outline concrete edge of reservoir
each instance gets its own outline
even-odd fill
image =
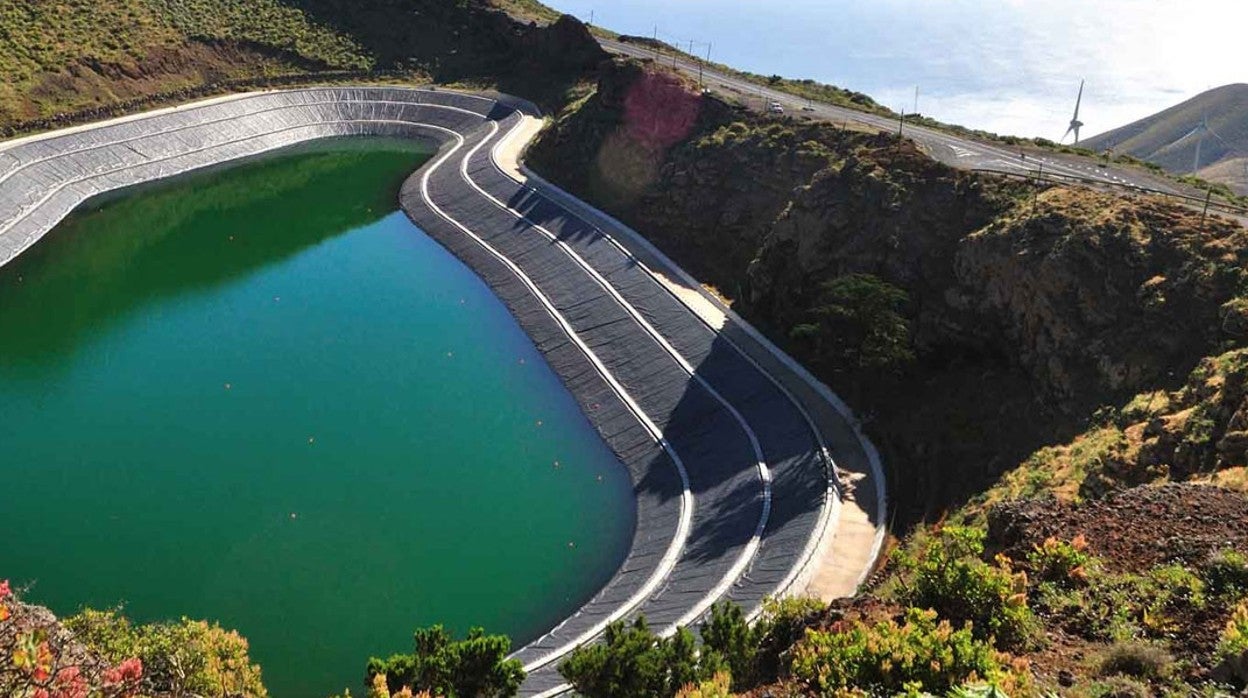
[[[413,221],[479,274],[513,313],[633,479],[639,520],[628,555],[609,582],[568,619],[515,653],[529,672],[524,695],[552,695],[568,690],[557,670],[558,661],[579,644],[595,640],[610,621],[643,615],[662,634],[699,621],[716,601],[734,600],[755,616],[768,596],[811,594],[827,599],[852,594],[874,565],[884,539],[885,487],[879,456],[841,400],[639,234],[546,181],[522,165],[523,149],[543,125],[536,107],[522,100],[441,90],[386,87],[327,87],[256,93],[208,101],[0,144],[0,266],[19,256],[85,200],[104,193],[318,139],[346,136],[394,136],[424,139],[440,147],[437,156],[406,180],[400,196],[402,208]]]

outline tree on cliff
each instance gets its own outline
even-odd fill
[[[806,314],[806,321],[790,329],[790,336],[806,348],[816,363],[833,370],[858,369],[893,370],[913,360],[909,323],[900,312],[909,299],[904,291],[871,274],[847,274],[824,282],[821,286],[818,300]]]

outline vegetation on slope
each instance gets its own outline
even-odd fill
[[[1201,528],[1180,525],[1206,507],[1242,523],[1245,498],[1225,490],[1130,489],[1161,482],[1193,481],[1243,487],[1248,406],[1242,386],[1248,303],[1248,232],[1232,222],[1198,214],[1153,198],[1018,183],[954,170],[934,162],[905,140],[783,118],[759,117],[682,87],[679,79],[641,64],[616,64],[604,73],[596,94],[568,108],[530,152],[530,162],[550,178],[634,225],[692,272],[734,301],[734,307],[849,399],[886,455],[898,530],[910,534],[869,598],[848,605],[869,627],[913,624],[914,613],[934,611],[939,621],[1027,664],[1037,686],[1088,695],[1200,690],[1248,678],[1234,669],[1238,611],[1244,593],[1219,581],[1248,549],[1242,526],[1213,533],[1218,545],[1181,547]],[[1025,535],[1002,523],[1015,500],[1054,497],[1070,510],[1041,504],[1028,516],[1049,523]],[[1132,524],[1131,550],[1170,551],[1147,559],[1114,548],[1127,538],[1119,519],[1096,506],[1119,500],[1145,507]],[[801,690],[833,695],[839,689],[800,678]],[[663,112],[638,95],[665,93]],[[684,119],[665,118],[680,103]]]
[[[85,610],[60,622],[47,609],[22,603],[7,581],[0,581],[0,695],[12,698],[125,698],[141,696],[177,698],[183,696],[229,696],[233,698],[267,698],[259,668],[249,660],[247,641],[236,633],[202,621],[187,620],[136,626],[116,611]]]
[[[604,56],[575,20],[539,27],[520,24],[487,0],[384,0],[364,4],[339,0],[125,0],[107,3],[72,0],[55,3],[0,2],[0,71],[7,77],[0,89],[0,128],[71,111],[100,108],[159,95],[181,100],[200,94],[206,86],[254,86],[279,78],[351,75],[357,80],[377,76],[491,85],[550,104],[562,103],[562,92]],[[535,2],[499,0],[498,7],[552,21],[557,15]]]

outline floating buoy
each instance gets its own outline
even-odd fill
[[[315,443],[314,442],[314,437],[309,437],[308,439],[308,443],[311,444]]]
[[[569,541],[568,543],[568,547],[570,548],[574,548],[575,547],[575,543],[573,541]]]
[[[602,475],[598,475],[596,479],[597,479],[598,482],[603,482],[604,479]]]
[[[232,384],[228,382],[227,381],[224,385],[224,389],[226,390],[230,390],[232,388]]]
[[[453,352],[449,352],[449,350],[446,355],[449,358],[453,357]]]
[[[524,365],[526,360],[524,358],[520,358],[518,363]]]
[[[560,468],[560,462],[557,460],[555,460],[553,464],[553,467],[556,469]]]
[[[297,513],[293,512],[292,511],[289,515],[290,519],[295,520],[293,519],[297,519]]]
[[[280,302],[280,296],[275,296],[274,299],[275,302]]]
[[[539,419],[539,420],[536,421],[536,425],[537,427],[541,427],[543,425],[543,421]]]

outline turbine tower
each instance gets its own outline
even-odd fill
[[[1065,141],[1065,138],[1073,132],[1075,145],[1079,142],[1079,130],[1083,124],[1079,119],[1079,109],[1085,80],[1081,79],[1080,86],[1075,107],[1074,114],[1067,131],[1063,136],[1061,140]]]
[[[1207,135],[1211,135],[1225,146],[1227,150],[1234,152],[1238,151],[1226,141],[1215,131],[1208,125],[1208,116],[1207,111],[1202,114],[1202,120],[1196,127],[1179,139],[1173,143],[1176,145],[1196,135],[1197,139],[1192,168],[1192,173],[1196,173],[1200,168],[1203,143]]]

